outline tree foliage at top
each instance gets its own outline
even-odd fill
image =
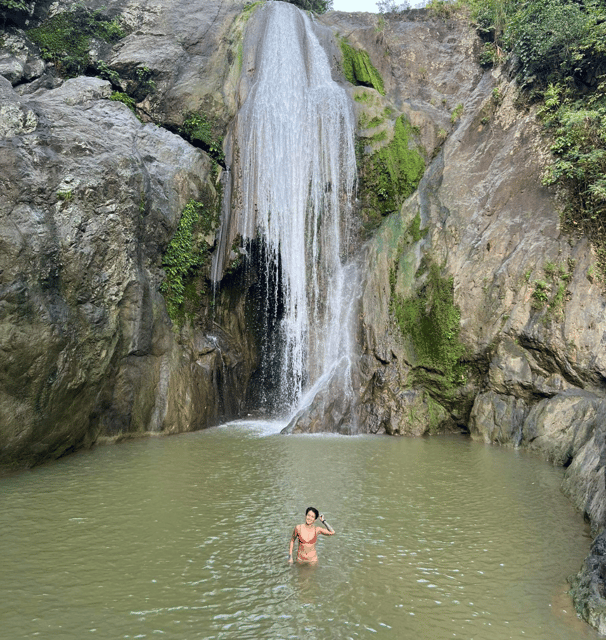
[[[30,0],[0,0],[0,26],[12,23],[17,24],[22,23],[23,19],[33,10],[33,2]]]
[[[595,84],[595,78],[606,71],[606,2],[602,0],[457,0],[456,4],[468,6],[479,33],[488,42],[496,45],[516,57],[520,65],[519,78],[523,84],[544,88],[551,82],[569,79],[577,83]]]
[[[556,185],[565,191],[567,204],[563,216],[564,228],[587,235],[593,242],[603,274],[606,279],[606,0],[456,0],[467,5],[480,34],[494,50],[500,51],[499,59],[507,56],[514,61],[523,94],[540,103],[539,114],[552,139],[553,161],[544,178],[543,183]]]
[[[395,0],[377,0],[376,5],[379,13],[384,14],[397,14],[410,9],[410,2],[406,0],[402,3],[398,4]]]
[[[522,67],[521,72],[523,80],[535,82],[543,86],[548,82],[572,77],[576,82],[586,83],[598,74],[606,72],[606,6],[603,1],[589,0],[574,2],[567,0],[535,0],[520,4],[510,20],[505,33],[506,44],[519,58]]]
[[[288,2],[298,7],[303,10],[313,12],[317,14],[322,14],[332,9],[333,5],[333,0],[285,0]]]

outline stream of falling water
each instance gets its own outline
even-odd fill
[[[355,121],[351,102],[345,90],[332,79],[328,58],[318,39],[312,19],[293,5],[281,2],[268,2],[258,13],[259,26],[252,43],[252,75],[247,96],[239,112],[234,130],[235,166],[234,185],[237,232],[248,250],[255,239],[262,244],[260,267],[267,287],[262,305],[265,332],[271,334],[263,348],[268,380],[264,386],[273,388],[273,409],[292,410],[301,400],[306,388],[312,388],[340,363],[347,369],[353,344],[347,324],[352,314],[352,282],[357,280],[357,270],[351,265],[346,265],[352,202],[356,176],[354,137]]]

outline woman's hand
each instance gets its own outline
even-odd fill
[[[322,513],[321,515],[320,513],[319,518],[324,526],[326,527],[326,531],[322,529],[317,529],[317,530],[326,535],[331,535],[335,533],[334,530],[331,526],[331,525],[327,523]]]
[[[293,564],[293,560],[292,555],[289,555],[288,559],[288,563],[291,564]]]

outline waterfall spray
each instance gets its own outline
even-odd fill
[[[345,324],[344,295],[352,298],[347,286],[356,277],[351,268],[345,270],[356,169],[354,141],[355,123],[352,106],[345,90],[332,79],[328,58],[318,39],[311,19],[293,5],[281,2],[269,2],[260,10],[259,25],[248,60],[252,69],[245,101],[238,114],[233,133],[234,193],[231,205],[238,215],[234,223],[225,212],[223,226],[232,225],[231,236],[239,235],[250,253],[253,241],[257,242],[263,281],[266,285],[262,312],[265,316],[266,330],[272,334],[265,344],[263,358],[269,363],[275,394],[283,408],[293,409],[301,401],[306,387],[311,387],[338,363],[352,346]],[[222,230],[223,246],[229,232]]]

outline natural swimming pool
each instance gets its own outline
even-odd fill
[[[578,570],[590,544],[583,520],[560,491],[562,471],[526,453],[487,446],[458,437],[408,438],[279,435],[275,423],[240,422],[192,434],[135,441],[94,449],[24,473],[0,479],[0,520],[4,556],[0,568],[0,621],[4,637],[57,639],[108,638],[382,638],[432,640],[445,638],[561,640],[597,638],[597,634],[574,616],[565,578]],[[319,564],[314,568],[287,565],[289,535],[310,504],[322,510],[338,534],[318,541]]]

